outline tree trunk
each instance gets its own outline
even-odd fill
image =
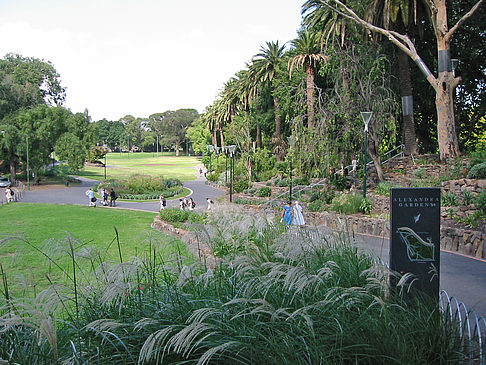
[[[16,178],[16,166],[13,160],[13,158],[11,158],[10,161],[10,170],[11,178],[12,185],[15,182]]]
[[[381,160],[379,154],[375,154],[373,150],[372,152],[372,149],[368,148],[368,154],[371,159],[372,160],[377,173],[377,177],[379,182],[384,182],[385,180],[383,170],[381,164]]]
[[[278,99],[275,95],[273,98],[274,103],[275,121],[275,131],[274,135],[277,139],[281,139],[281,127],[280,108]]]
[[[262,141],[261,126],[259,121],[257,121],[257,129],[256,142],[257,148],[262,148]]]
[[[403,142],[405,146],[404,151],[406,155],[418,154],[418,149],[414,124],[413,103],[413,94],[409,61],[409,56],[402,51],[398,49],[398,60],[400,81],[400,85],[402,101],[403,129]]]
[[[219,130],[220,134],[220,138],[221,146],[222,150],[224,151],[225,142],[224,141],[223,129],[221,127]]]
[[[177,158],[180,154],[179,150],[180,146],[180,142],[176,142],[175,147],[175,154]]]
[[[438,55],[438,78],[435,86],[436,96],[437,124],[438,139],[440,159],[444,162],[448,159],[454,158],[460,154],[455,124],[453,98],[453,93],[460,79],[453,76],[451,67],[450,54],[450,47],[448,31],[446,3],[444,0],[435,0],[434,3],[437,8],[436,19],[436,31]]]
[[[216,128],[213,128],[211,132],[212,132],[212,144],[213,146],[217,146],[217,133]]]
[[[315,116],[314,105],[314,69],[310,64],[306,64],[306,89],[307,103],[308,125],[309,130],[314,128],[314,120]]]

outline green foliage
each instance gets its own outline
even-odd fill
[[[308,176],[301,176],[303,177],[294,178],[293,183],[295,185],[310,185],[310,180]]]
[[[370,214],[373,208],[373,206],[370,199],[367,197],[363,199],[362,200],[359,209],[365,214]]]
[[[481,164],[486,162],[486,149],[481,149],[476,151],[475,151],[470,154],[469,167],[469,169],[476,165]]]
[[[476,207],[478,209],[484,213],[486,213],[486,188],[482,190],[476,197],[474,204]]]
[[[63,161],[67,161],[67,164],[71,172],[76,172],[84,166],[84,162],[86,154],[85,148],[80,140],[74,134],[70,133],[66,133],[60,137],[56,143],[55,147],[55,151],[57,156],[59,160]]]
[[[289,180],[285,178],[283,179],[276,179],[274,182],[275,186],[280,187],[285,187],[289,186]]]
[[[362,199],[361,195],[351,194],[342,194],[335,197],[332,201],[330,207],[331,210],[344,214],[352,214],[357,213],[362,211],[361,207]]]
[[[417,178],[419,179],[423,179],[425,177],[426,169],[424,168],[418,168],[414,170],[413,170],[412,174]]]
[[[102,159],[104,159],[103,158],[107,152],[104,148],[103,146],[94,146],[89,149],[87,153],[87,157],[86,157],[89,162],[93,163]]]
[[[31,298],[10,300],[2,308],[0,346],[0,358],[8,358],[11,363],[36,363],[40,354],[44,363],[56,363],[79,355],[85,363],[128,363],[287,364],[332,364],[389,364],[391,359],[398,364],[460,363],[467,356],[472,344],[460,337],[457,329],[458,321],[443,314],[435,302],[420,295],[404,276],[401,289],[389,286],[390,273],[369,256],[360,253],[345,235],[332,236],[316,233],[310,239],[305,233],[291,232],[269,222],[265,217],[227,211],[217,214],[205,231],[206,241],[220,257],[216,262],[199,262],[184,266],[179,256],[170,261],[159,254],[163,245],[150,240],[142,256],[123,263],[120,242],[116,241],[122,262],[112,264],[95,255],[90,261],[92,270],[80,272],[69,288],[56,286],[36,298],[35,303],[54,303],[33,307],[28,304]],[[72,261],[72,271],[80,270],[79,262]],[[57,327],[47,326],[56,323],[56,318],[64,318]],[[294,242],[300,242],[306,250],[298,250]],[[81,287],[86,295],[76,295]],[[76,261],[81,256],[72,255]]]
[[[167,222],[172,224],[175,223],[182,223],[186,222],[197,223],[202,223],[204,219],[203,216],[193,211],[187,210],[181,210],[178,208],[167,208],[160,211],[160,219]]]
[[[249,181],[245,178],[238,178],[240,179],[236,179],[233,183],[233,188],[236,193],[240,193],[247,189],[249,185]]]
[[[322,200],[314,200],[307,205],[307,209],[312,212],[322,212],[328,210],[329,206],[327,205],[329,204]]]
[[[394,186],[388,182],[379,182],[375,189],[375,193],[382,196],[390,196],[390,189]]]
[[[256,193],[258,189],[254,187],[248,189],[245,189],[243,192],[243,193],[252,195]]]
[[[270,197],[271,195],[271,188],[266,186],[259,189],[257,195],[259,197]]]
[[[472,204],[474,200],[474,196],[471,192],[466,190],[466,191],[463,192],[463,203],[464,205],[468,205]]]
[[[482,179],[486,178],[486,162],[482,162],[471,167],[471,168],[468,173],[468,178],[473,179]]]
[[[458,204],[458,197],[455,193],[451,192],[450,192],[443,194],[441,197],[441,204],[444,206],[457,206]]]
[[[154,177],[146,175],[133,175],[128,179],[108,180],[99,185],[96,189],[103,187],[109,190],[113,188],[121,199],[134,200],[158,199],[161,194],[167,198],[175,196],[182,192],[182,184],[179,180],[170,178],[168,180],[161,177]]]
[[[218,181],[218,174],[216,173],[208,173],[206,177],[207,180],[214,183]]]
[[[341,191],[346,189],[348,184],[348,180],[346,176],[336,175],[331,179],[330,180],[331,185],[335,187],[337,190],[341,190]]]
[[[457,221],[462,223],[465,224],[471,228],[477,228],[480,222],[486,220],[486,216],[484,212],[477,210],[472,213],[473,214],[469,214],[465,217],[456,216],[455,218]]]
[[[310,196],[309,198],[309,202],[313,202],[317,200],[321,200],[326,204],[330,204],[333,199],[334,199],[335,195],[335,191],[332,189],[327,189],[323,190],[316,190],[312,191]]]

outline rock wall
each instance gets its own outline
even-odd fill
[[[305,214],[306,223],[314,225],[324,225],[332,229],[342,229],[343,223],[353,232],[373,235],[388,238],[390,235],[390,227],[389,220],[369,217],[346,215],[337,215],[333,213],[324,212],[320,213],[313,213],[309,212]],[[486,247],[485,243],[486,237],[486,233],[479,231],[455,228],[451,227],[441,226],[441,248],[450,251],[457,252],[478,258],[486,259]]]

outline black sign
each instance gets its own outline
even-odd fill
[[[390,269],[401,274],[412,273],[416,279],[412,284],[412,288],[419,288],[434,298],[438,298],[439,288],[440,260],[440,188],[392,188],[391,192],[390,241]],[[396,280],[391,281],[396,284]]]

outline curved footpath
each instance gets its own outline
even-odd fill
[[[59,186],[47,189],[38,189],[35,187],[31,191],[25,190],[22,202],[63,204],[88,205],[88,199],[85,195],[86,190],[98,183],[99,181],[81,177],[76,177],[83,184],[69,187]],[[196,203],[196,210],[202,210],[207,208],[206,197],[214,200],[219,197],[226,194],[225,191],[206,185],[206,179],[202,176],[198,176],[196,180],[184,182],[184,186],[192,191],[188,196],[192,197]],[[159,212],[160,205],[158,201],[142,202],[121,201],[117,199],[116,206],[118,208],[133,209],[154,212]],[[179,199],[167,200],[168,207],[179,207]],[[98,199],[97,206],[104,208]]]

